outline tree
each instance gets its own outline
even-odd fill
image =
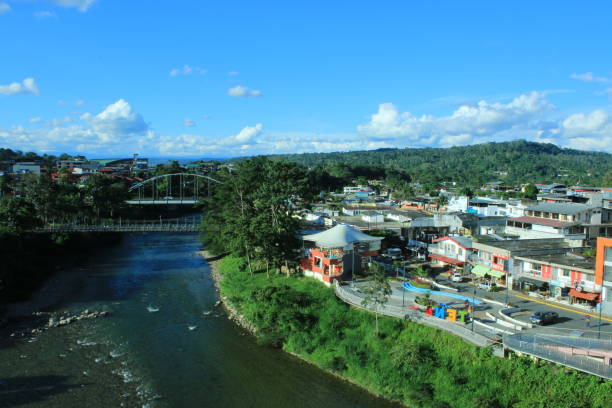
[[[441,207],[447,204],[448,202],[448,197],[444,195],[440,195],[436,198],[435,202]]]
[[[537,198],[538,190],[533,184],[527,184],[524,188],[524,197],[530,199],[534,200]]]
[[[295,164],[270,160],[260,157],[238,163],[234,172],[221,174],[222,185],[217,186],[212,195],[207,201],[207,210],[203,218],[203,240],[208,249],[215,253],[231,253],[238,256],[244,256],[251,271],[253,262],[264,264],[268,275],[270,267],[279,268],[287,261],[294,263],[299,242],[294,235],[299,227],[299,220],[293,216],[296,202],[309,202],[313,195],[306,172]]]
[[[36,215],[35,207],[29,202],[23,199],[12,197],[0,197],[0,235],[4,235],[21,236],[25,232],[41,225],[41,221]]]
[[[378,321],[378,310],[380,305],[384,306],[387,302],[391,293],[391,288],[387,278],[385,269],[377,264],[373,264],[370,268],[370,279],[367,285],[363,289],[364,297],[361,304],[366,308],[370,305],[374,305],[376,328],[376,335],[378,336],[379,332]]]
[[[460,192],[460,195],[465,196],[469,197],[467,198],[471,198],[475,195],[474,194],[473,190],[469,187],[465,186],[467,187],[463,187]]]

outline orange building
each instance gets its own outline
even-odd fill
[[[331,284],[334,280],[360,271],[365,258],[378,254],[382,238],[368,235],[348,225],[340,224],[328,230],[319,233],[306,235],[302,237],[304,244],[303,253],[300,262],[300,267],[304,275],[314,277],[327,285]]]
[[[603,314],[612,315],[612,238],[597,238],[597,247],[595,278],[595,283],[602,286],[602,295],[600,298],[600,306]]]

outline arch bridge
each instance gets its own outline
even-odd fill
[[[174,173],[156,176],[135,184],[129,188],[129,192],[133,194],[132,198],[126,201],[127,204],[134,205],[193,205],[198,203],[202,199],[210,196],[211,190],[215,184],[221,184],[223,183],[210,177],[199,174],[189,173]]]

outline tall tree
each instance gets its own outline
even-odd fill
[[[271,161],[266,158],[259,157],[238,163],[234,171],[221,174],[223,184],[216,187],[212,196],[207,201],[207,210],[203,219],[203,239],[208,249],[216,253],[229,252],[246,257],[250,269],[253,260],[263,264],[269,272],[269,267],[278,268],[287,260],[294,261],[299,243],[294,236],[299,225],[297,219],[293,216],[297,201],[309,201],[313,193],[308,183],[308,178],[305,170],[294,164],[276,161]]]
[[[370,279],[367,285],[362,290],[365,295],[362,301],[362,305],[367,308],[370,304],[374,306],[376,334],[378,336],[379,331],[378,322],[378,315],[379,307],[384,305],[388,302],[389,296],[391,293],[391,288],[386,275],[386,271],[379,264],[373,264],[370,268]]]

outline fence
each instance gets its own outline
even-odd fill
[[[612,342],[609,338],[605,340],[549,335],[521,334],[523,333],[503,337],[504,346],[515,351],[527,354],[594,375],[608,379],[612,379],[612,367],[610,363],[612,359]]]
[[[388,304],[382,305],[377,309],[373,304],[366,307],[362,305],[363,298],[340,286],[337,281],[334,287],[336,295],[345,302],[355,307],[379,313],[385,315],[412,321],[452,333],[453,334],[459,336],[473,344],[483,347],[491,345],[493,342],[484,336],[473,332],[462,326],[456,323],[433,317],[426,315],[422,312],[405,307],[401,307]]]
[[[53,224],[37,229],[36,232],[134,232],[200,232],[200,222],[198,217],[184,218],[153,220],[108,220],[97,223],[85,223],[81,224],[65,223]]]

